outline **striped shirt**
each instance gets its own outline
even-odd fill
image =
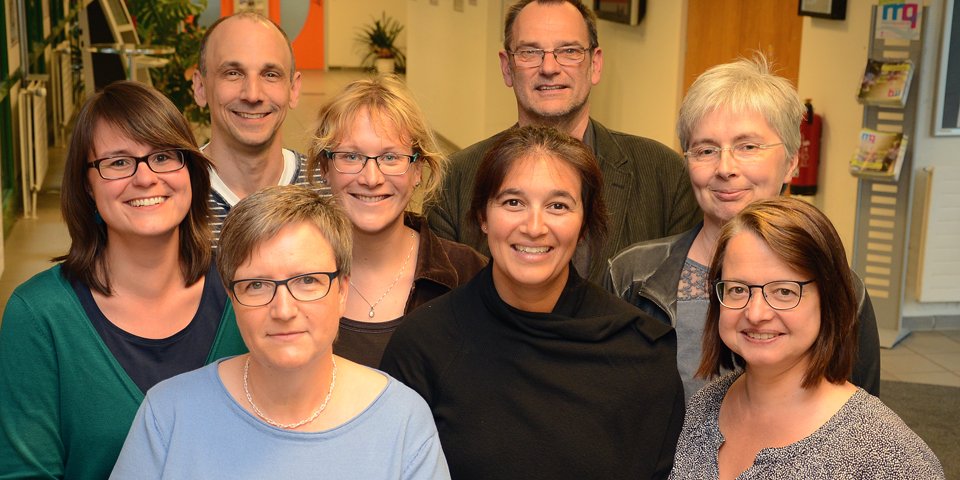
[[[233,206],[241,200],[238,196],[227,187],[213,168],[210,172],[211,184],[211,189],[208,201],[211,213],[210,224],[213,236],[213,249],[216,251],[223,222]],[[290,149],[283,149],[284,167],[279,185],[309,185],[309,180],[307,174],[307,157]],[[322,195],[331,195],[330,188],[320,179],[314,186]]]

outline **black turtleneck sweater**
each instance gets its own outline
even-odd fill
[[[676,365],[676,338],[673,330],[577,275],[573,269],[553,313],[524,312],[505,304],[495,290],[490,264],[470,282],[412,312],[396,332],[383,357],[381,368],[421,394],[431,407],[453,479],[548,479],[581,478],[626,479],[667,478],[684,417],[684,395]]]

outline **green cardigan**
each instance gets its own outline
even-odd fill
[[[35,276],[17,288],[6,305],[0,330],[0,479],[17,478],[44,478],[105,479],[112,469],[137,410],[144,396],[103,342],[88,318],[70,284],[57,265]],[[245,352],[246,348],[240,336],[232,307],[228,301],[215,339],[206,362]]]

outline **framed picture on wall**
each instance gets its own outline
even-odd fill
[[[632,25],[638,25],[645,15],[646,11],[646,0],[594,0],[594,11],[598,18],[605,20]]]
[[[945,0],[945,6],[942,41],[939,54],[938,79],[933,134],[941,136],[952,135],[960,135],[960,0]]]
[[[847,0],[799,0],[798,11],[799,15],[830,19],[843,20],[845,19]]]

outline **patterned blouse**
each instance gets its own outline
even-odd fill
[[[941,464],[929,447],[892,411],[877,398],[859,388],[838,412],[811,435],[785,447],[763,449],[757,455],[753,465],[736,478],[740,480],[769,479],[918,479],[929,480],[945,478]],[[719,378],[695,395],[688,404],[683,428],[675,456],[675,463],[669,479],[718,479],[718,452],[724,438],[719,428],[718,420],[721,403],[729,388],[742,372],[738,371]]]

